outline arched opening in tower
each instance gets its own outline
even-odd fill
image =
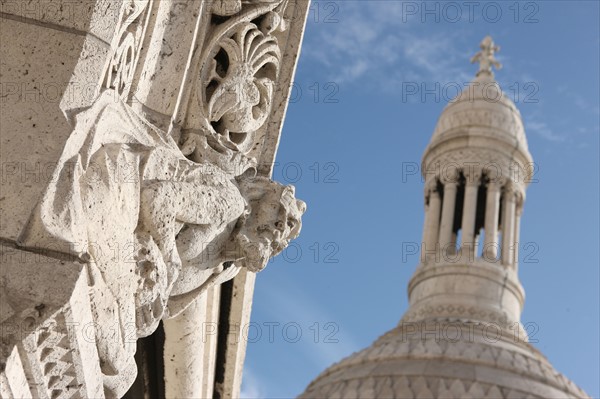
[[[472,220],[474,224],[473,229],[473,239],[472,243],[473,247],[461,250],[461,242],[464,229],[462,225],[465,211],[465,200],[467,188],[467,178],[461,170],[456,176],[456,194],[452,220],[452,236],[449,242],[441,242],[445,240],[440,232],[440,243],[442,255],[446,255],[450,256],[445,260],[460,261],[452,255],[460,255],[464,256],[463,261],[468,262],[474,261],[475,256],[479,258],[484,256],[484,242],[485,226],[487,209],[489,178],[483,175],[477,183],[477,199],[471,206],[468,212],[473,212],[474,217]],[[439,180],[437,183],[438,190],[441,194],[442,204],[451,199],[446,197],[444,190],[444,186]]]

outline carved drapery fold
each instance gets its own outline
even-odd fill
[[[89,304],[83,307],[92,323],[85,332],[92,341],[82,361],[74,359],[70,367],[87,372],[77,380],[80,390],[58,390],[54,376],[68,376],[57,368],[41,386],[42,376],[32,372],[45,366],[40,359],[19,354],[7,359],[2,352],[2,382],[15,376],[4,373],[12,370],[40,388],[38,396],[67,397],[120,397],[126,392],[136,375],[135,340],[153,332],[161,318],[177,316],[204,291],[234,277],[241,268],[256,272],[264,268],[269,259],[283,250],[299,233],[305,204],[295,198],[293,187],[286,187],[256,173],[256,160],[249,154],[257,147],[253,136],[269,121],[283,57],[280,35],[288,26],[284,16],[287,0],[216,1],[210,4],[212,14],[201,46],[198,73],[194,86],[195,102],[189,111],[199,122],[178,141],[140,116],[126,103],[136,76],[153,8],[154,0],[124,0],[101,82],[101,93],[92,106],[73,116],[75,124],[52,178],[18,241],[20,248],[51,248],[58,253],[74,255],[73,259],[82,266],[79,284],[90,288],[71,292],[76,297],[85,296]],[[31,334],[39,334],[46,324],[70,318],[69,308],[62,307],[53,314],[44,315],[46,322],[32,327]],[[16,340],[10,344],[13,349],[21,345]],[[13,322],[12,315],[0,322]],[[94,388],[92,380],[101,383]]]
[[[261,177],[246,177],[236,179],[213,164],[199,164],[186,159],[172,139],[140,118],[123,102],[114,102],[115,94],[107,90],[92,108],[78,115],[76,128],[68,142],[53,179],[20,239],[21,246],[47,245],[60,241],[66,246],[75,246],[79,259],[86,261],[91,283],[92,316],[99,326],[118,326],[117,342],[101,327],[96,328],[95,338],[107,396],[120,397],[135,378],[135,342],[125,340],[134,325],[135,336],[142,337],[152,333],[162,317],[171,317],[181,312],[200,294],[210,287],[234,277],[241,267],[258,272],[300,232],[300,221],[305,205],[295,199],[293,189]],[[174,288],[178,294],[171,305],[169,299]],[[122,257],[126,250],[131,257]]]

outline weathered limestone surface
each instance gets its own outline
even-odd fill
[[[0,106],[2,129],[0,155],[3,163],[2,182],[5,200],[11,204],[3,208],[0,217],[0,237],[15,240],[23,227],[44,186],[49,180],[71,128],[65,115],[74,109],[91,105],[98,92],[98,87],[110,49],[110,42],[115,33],[116,21],[121,9],[121,2],[107,1],[47,1],[33,0],[25,1],[3,0],[0,4],[2,19],[0,30],[3,39],[0,44],[2,59],[0,63],[0,73],[2,81],[2,99]],[[23,132],[20,134],[8,134],[8,132]]]
[[[188,378],[167,376],[166,391],[173,395],[199,396],[213,392],[217,342],[206,345],[202,358],[177,348],[176,341],[198,346],[201,336],[181,336],[182,330],[197,331],[204,320],[219,321],[218,286],[242,272],[244,287],[231,302],[231,319],[249,318],[253,277],[299,233],[305,204],[295,198],[294,189],[269,179],[295,67],[308,4],[291,0],[261,1],[104,0],[75,2],[64,0],[16,1],[2,0],[0,18],[2,35],[1,60],[1,140],[2,186],[0,234],[3,243],[0,328],[10,332],[2,335],[0,366],[1,397],[122,397],[136,378],[136,339],[151,334],[165,318],[166,353],[174,353],[179,366],[192,363]],[[217,388],[230,392],[238,392],[245,345],[227,348],[230,359],[225,372],[237,376]]]
[[[23,227],[41,192],[50,179],[53,170],[71,129],[59,106],[80,55],[85,38],[81,36],[3,18],[0,26],[2,58],[0,68],[3,96],[0,106],[2,123],[0,154],[2,161],[2,189],[5,203],[0,216],[0,233],[4,238],[15,240]],[[13,40],[3,40],[9,37]]]
[[[517,255],[520,215],[533,168],[520,115],[514,104],[503,94],[494,78],[491,67],[500,67],[493,54],[499,49],[487,36],[481,44],[481,50],[471,61],[480,63],[480,68],[474,80],[442,113],[422,160],[422,168],[425,181],[425,218],[421,260],[408,286],[409,307],[396,328],[386,333],[369,347],[346,358],[326,370],[309,385],[300,398],[496,398],[503,399],[526,398],[588,398],[587,394],[552,367],[548,360],[531,345],[520,321],[525,295],[517,274]]]
[[[77,261],[56,259],[40,253],[25,252],[11,246],[3,245],[0,253],[2,260],[0,271],[0,291],[2,298],[0,305],[1,350],[0,371],[0,394],[3,398],[22,397],[100,397],[104,395],[103,381],[97,377],[100,373],[100,361],[96,345],[95,326],[88,290],[89,280],[85,265]],[[109,340],[116,338],[116,330],[106,330],[114,334],[105,338]]]

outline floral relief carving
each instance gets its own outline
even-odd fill
[[[209,122],[218,124],[219,133],[227,139],[237,144],[241,144],[245,141],[243,137],[238,138],[234,135],[242,135],[257,130],[265,121],[269,114],[272,100],[274,83],[277,77],[281,55],[276,39],[261,32],[256,25],[251,23],[238,27],[232,37],[226,38],[220,42],[221,54],[228,59],[226,67],[215,59],[211,61],[212,66],[205,71],[209,75],[202,80],[209,83],[203,92],[204,105]]]
[[[295,197],[295,190],[256,173],[256,160],[248,155],[254,144],[254,134],[265,125],[270,116],[282,61],[282,52],[277,33],[287,29],[283,16],[288,0],[220,0],[210,3],[209,25],[199,49],[197,76],[192,94],[195,106],[191,112],[200,115],[200,127],[183,133],[179,141],[138,114],[127,102],[138,64],[154,0],[124,0],[102,78],[102,90],[93,105],[73,115],[74,124],[52,177],[19,237],[17,246],[24,248],[56,248],[73,256],[82,269],[78,282],[82,289],[72,293],[84,302],[78,307],[93,323],[86,333],[90,341],[67,341],[55,351],[71,350],[73,356],[61,358],[60,369],[74,367],[78,374],[63,373],[64,381],[57,381],[54,371],[37,357],[21,358],[10,366],[18,369],[32,385],[40,386],[40,397],[75,397],[82,396],[118,398],[124,395],[135,379],[137,367],[134,359],[136,339],[153,333],[161,320],[177,316],[209,288],[234,278],[242,268],[258,273],[299,234],[306,205]],[[44,326],[31,325],[32,334],[42,333],[47,323],[55,323],[63,330],[73,308],[65,305],[46,317]],[[3,305],[1,322],[23,316]],[[77,345],[90,344],[81,351],[83,357],[78,358]],[[16,337],[7,353],[22,344]],[[65,386],[70,381],[78,382],[75,390]],[[46,367],[45,374],[34,371]]]
[[[234,173],[241,174],[256,161],[243,158],[254,148],[254,136],[266,123],[270,115],[278,80],[282,54],[277,33],[285,30],[287,26],[283,16],[288,0],[254,0],[250,1],[224,0],[212,2],[213,22],[199,60],[200,68],[195,90],[191,113],[197,115],[196,127],[184,133],[182,139],[182,151],[193,160],[210,158],[217,164],[227,163],[226,167],[231,167],[231,157],[237,158],[243,165]]]
[[[122,99],[126,99],[129,93],[136,69],[141,48],[152,6],[154,0],[124,0],[119,17],[119,21],[115,35],[111,44],[111,52],[108,57],[104,72],[102,85],[104,89],[114,89]]]
[[[57,242],[76,251],[78,258],[85,262],[90,281],[91,313],[95,323],[95,342],[103,376],[105,397],[121,397],[135,379],[135,339],[153,333],[161,319],[176,316],[209,287],[230,280],[244,267],[253,272],[263,269],[271,257],[281,252],[299,233],[305,204],[295,198],[294,189],[250,173],[235,177],[212,163],[197,163],[186,158],[172,138],[143,119],[124,103],[114,101],[115,93],[109,90],[102,95],[91,108],[80,113],[52,180],[19,240],[24,247],[36,245],[47,246]],[[122,251],[115,252],[115,245],[127,250],[128,256]]]

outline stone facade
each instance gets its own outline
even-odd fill
[[[505,399],[528,398],[588,398],[587,394],[553,368],[546,358],[528,342],[527,334],[520,321],[525,295],[518,278],[518,250],[520,222],[526,191],[533,172],[533,165],[519,111],[500,89],[491,68],[500,66],[493,56],[498,49],[489,36],[481,44],[481,50],[471,61],[481,63],[477,75],[467,88],[447,106],[441,115],[422,160],[422,169],[425,180],[425,217],[420,262],[408,286],[409,307],[397,327],[381,337],[369,347],[333,365],[314,380],[300,398],[494,398]]]
[[[0,17],[2,36],[1,55],[2,97],[1,158],[3,168],[1,229],[2,249],[0,320],[0,396],[52,398],[123,397],[134,383],[140,362],[135,360],[137,339],[149,336],[160,326],[166,337],[162,355],[173,363],[165,365],[163,394],[169,397],[235,396],[239,390],[245,347],[242,343],[220,349],[217,338],[207,341],[192,333],[203,323],[249,319],[254,274],[299,235],[305,204],[295,198],[294,189],[269,179],[286,108],[308,7],[307,1],[220,0],[215,2],[171,0],[18,1],[2,0]],[[235,294],[222,301],[221,285],[230,280]],[[217,365],[217,351],[225,353],[225,361]],[[184,350],[197,345],[198,351]]]

